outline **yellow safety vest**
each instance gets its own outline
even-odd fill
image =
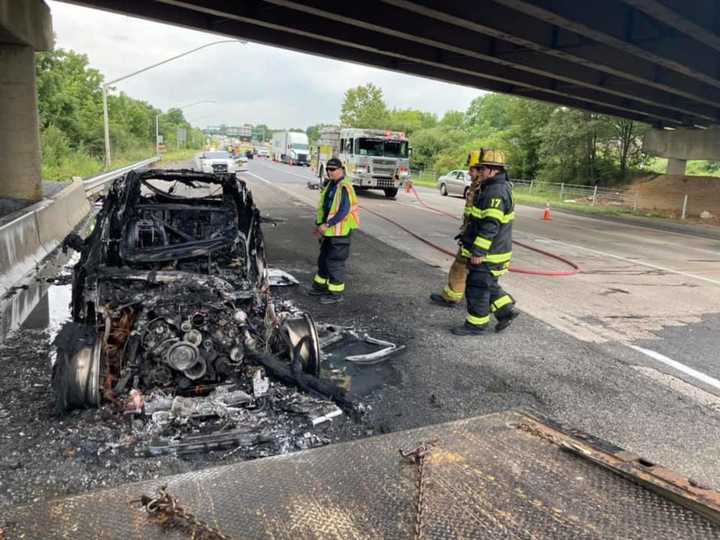
[[[327,237],[334,237],[347,236],[353,230],[359,228],[360,222],[358,200],[351,182],[346,176],[336,188],[334,196],[329,213],[325,221],[331,220],[337,213],[340,207],[342,196],[342,190],[346,188],[350,201],[350,211],[344,219],[335,225],[328,228],[324,234]],[[325,199],[332,181],[331,181],[321,190],[320,202],[317,211],[317,222],[322,222],[323,218]]]

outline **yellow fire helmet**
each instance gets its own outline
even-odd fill
[[[467,162],[468,166],[483,165],[489,165],[503,167],[507,166],[507,160],[504,152],[497,150],[480,148],[480,150],[472,151],[468,156]]]

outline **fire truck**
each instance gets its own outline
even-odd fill
[[[325,127],[321,131],[315,154],[315,170],[320,178],[325,178],[325,163],[332,157],[339,158],[345,166],[347,174],[357,190],[375,189],[382,190],[387,198],[394,198],[404,182],[409,180],[409,142],[404,133],[377,129],[369,129]]]

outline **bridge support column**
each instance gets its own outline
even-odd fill
[[[643,139],[643,150],[651,155],[668,158],[666,174],[671,175],[685,175],[687,160],[720,160],[720,127],[716,126],[706,129],[650,130]]]
[[[34,52],[52,49],[53,39],[49,7],[41,0],[0,0],[0,204],[21,206],[42,199],[41,170],[41,156]]]
[[[685,175],[687,163],[687,160],[673,158],[669,158],[666,171],[666,174],[671,175]]]
[[[31,46],[0,44],[0,197],[29,202],[34,202],[42,198],[41,174],[41,155],[39,138],[38,111],[35,78],[34,50]]]

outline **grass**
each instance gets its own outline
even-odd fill
[[[437,187],[437,176],[431,171],[422,171],[422,174],[413,174],[411,177],[413,184],[420,186],[429,187]]]
[[[193,159],[200,151],[200,149],[186,148],[187,149],[174,150],[166,152],[162,155],[162,161],[185,161]]]
[[[583,213],[595,215],[618,216],[638,216],[658,218],[668,218],[658,213],[635,211],[629,208],[613,206],[592,205],[580,203],[572,203],[558,200],[559,196],[558,192],[535,192],[529,193],[527,188],[515,188],[513,191],[513,196],[516,203],[530,206],[543,207],[549,202],[551,208],[567,209]]]
[[[52,181],[69,181],[75,176],[86,178],[96,175],[104,171],[104,158],[93,157],[83,152],[74,151],[64,155],[59,163],[42,163],[42,179]],[[116,169],[144,160],[155,155],[155,148],[150,146],[137,148],[114,155],[111,168]],[[163,161],[184,161],[192,159],[198,153],[200,149],[181,149],[167,152],[162,156]]]
[[[44,180],[57,181],[67,181],[76,175],[85,178],[99,174],[104,171],[104,159],[91,156],[83,152],[74,151],[64,155],[60,161],[55,163],[43,163],[42,168],[42,177]],[[152,147],[144,147],[127,151],[119,154],[114,157],[112,164],[113,169],[129,165],[150,157],[155,154]]]

